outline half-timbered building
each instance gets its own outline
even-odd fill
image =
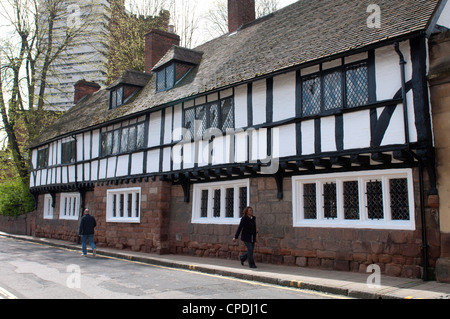
[[[85,96],[55,124],[44,131],[32,147],[30,189],[37,201],[33,234],[76,241],[80,212],[86,206],[97,219],[96,241],[102,246],[148,252],[183,254],[237,259],[242,247],[231,241],[245,206],[252,205],[258,218],[259,242],[254,253],[257,261],[340,270],[365,272],[368,265],[378,263],[384,273],[397,276],[420,277],[432,273],[441,250],[439,220],[427,199],[437,197],[435,161],[430,99],[427,81],[430,37],[450,27],[447,1],[432,0],[378,1],[358,1],[338,0],[300,1],[262,18],[254,20],[254,1],[229,0],[230,32],[193,49],[179,47],[179,36],[169,32],[153,31],[146,35],[147,73],[129,71],[108,87]]]

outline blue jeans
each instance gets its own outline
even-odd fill
[[[254,263],[253,255],[254,247],[255,243],[251,242],[244,242],[247,248],[247,252],[241,256],[240,257],[241,261],[244,262],[248,259],[249,265],[249,267],[255,266],[255,261]]]
[[[87,253],[87,247],[86,242],[89,241],[89,244],[92,249],[96,249],[96,247],[94,241],[94,235],[82,235],[81,238],[82,247],[82,251],[83,255],[86,255]]]

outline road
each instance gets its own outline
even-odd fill
[[[195,300],[202,299],[224,299],[241,300],[250,298],[255,299],[332,299],[341,297],[321,293],[241,280],[213,275],[203,274],[186,270],[155,266],[129,261],[100,256],[95,257],[80,257],[80,252],[33,243],[0,237],[0,298],[7,299],[159,299]]]

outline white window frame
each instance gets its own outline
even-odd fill
[[[416,230],[415,217],[414,189],[412,169],[396,169],[394,170],[365,171],[305,176],[296,176],[292,177],[293,211],[293,227],[300,227],[334,228],[381,229],[406,230]],[[408,197],[410,220],[392,220],[391,211],[390,186],[389,180],[398,178],[407,179]],[[383,202],[383,219],[376,220],[368,218],[367,199],[365,192],[365,184],[371,180],[378,180],[382,182]],[[346,220],[344,214],[344,206],[343,183],[349,181],[358,181],[359,206],[360,220]],[[331,182],[336,183],[337,189],[337,218],[331,219],[325,218],[323,204],[323,184]],[[316,203],[317,215],[316,219],[304,219],[304,208],[303,184],[316,184]]]
[[[140,223],[141,209],[142,198],[141,194],[141,190],[140,186],[135,188],[131,188],[115,189],[107,190],[107,208],[106,221],[109,223]],[[124,204],[123,211],[123,217],[119,216],[120,212],[120,196],[123,195]],[[132,200],[131,207],[132,217],[128,217],[128,208],[130,204],[128,200],[130,193],[132,196]],[[138,207],[136,207],[137,203],[136,196],[139,196]],[[116,200],[114,204],[114,195],[116,195]],[[114,211],[115,213],[116,216],[114,216]]]
[[[190,221],[194,224],[213,224],[234,225],[240,224],[241,214],[239,207],[239,190],[242,186],[247,188],[247,199],[246,206],[249,206],[250,196],[250,182],[248,178],[244,180],[237,180],[221,182],[217,182],[202,184],[196,184],[195,183],[193,193],[192,220]],[[226,190],[230,188],[234,188],[234,218],[226,217],[226,204],[225,206]],[[213,208],[214,204],[213,200],[214,196],[214,190],[220,189],[221,198],[220,213],[220,217],[214,217],[214,213]],[[208,190],[208,204],[207,217],[201,217],[201,203],[202,191]]]
[[[53,199],[51,195],[49,194],[45,194],[44,199],[44,207],[43,218],[46,219],[53,219],[54,211],[52,204],[53,204]]]
[[[63,193],[61,194],[60,205],[60,214],[59,218],[63,220],[78,220],[79,218],[80,204],[80,194],[78,193]]]

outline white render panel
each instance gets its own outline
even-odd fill
[[[31,155],[31,160],[32,168],[37,168],[37,155],[38,151],[37,149],[33,149]]]
[[[111,157],[107,159],[107,178],[114,178],[116,173],[116,161],[117,163],[116,157]]]
[[[89,163],[85,163],[84,166],[84,179],[85,181],[89,181],[92,180],[91,175],[91,171],[90,166],[91,168],[91,162]]]
[[[438,25],[445,27],[450,29],[450,1],[448,1],[443,10],[437,22]]]
[[[82,181],[84,180],[83,169],[83,164],[80,164],[76,166],[77,172],[77,176],[76,174],[77,181]]]
[[[209,164],[209,141],[199,140],[198,143],[198,166],[200,167],[205,166]]]
[[[147,173],[157,173],[159,172],[160,156],[160,151],[158,150],[151,150],[153,151],[149,151],[147,157]]]
[[[279,158],[296,155],[296,128],[295,124],[290,124],[288,125],[280,126],[272,129],[272,158]]]
[[[371,138],[370,123],[370,110],[364,110],[357,112],[347,113],[343,115],[344,137],[344,149],[356,149],[370,147]]]
[[[332,152],[337,151],[335,134],[336,130],[335,125],[335,121],[336,121],[334,116],[331,116],[327,117],[321,118],[321,151],[324,152]]]
[[[171,143],[172,141],[172,130],[173,132],[172,125],[172,107],[169,107],[165,109],[164,126],[164,138],[163,142],[166,144]]]
[[[182,159],[182,148],[183,150],[182,144],[176,144],[172,149],[172,153],[173,169],[175,170],[179,170],[183,167],[181,167]]]
[[[92,181],[96,181],[97,179],[98,174],[99,162],[98,160],[91,162],[91,176],[90,180]]]
[[[399,104],[396,108],[392,116],[388,127],[386,131],[383,139],[381,143],[381,146],[397,144],[404,144],[405,142],[404,120],[403,111],[403,105]],[[377,109],[378,117],[383,109],[384,108]]]
[[[75,179],[76,175],[76,166],[74,165],[72,165],[68,167],[69,178],[69,182],[72,183],[76,181]]]
[[[76,137],[76,157],[77,161],[83,161],[83,156],[84,156],[83,152],[84,148],[83,141],[83,134],[78,134]]]
[[[396,93],[402,88],[401,78],[401,71],[399,63],[399,57],[394,48],[394,46],[386,46],[375,50],[376,87],[378,101],[392,99]],[[406,82],[412,79],[412,63],[409,42],[402,42],[400,45],[400,49],[407,63],[405,67],[405,72]]]
[[[103,179],[106,178],[106,171],[107,165],[107,161],[106,159],[102,159],[101,161],[100,159],[99,172],[99,179]]]
[[[183,135],[182,132],[182,106],[183,105],[180,104],[176,105],[174,110],[173,129],[172,137],[173,141],[177,141],[181,140]]]
[[[58,168],[56,171],[56,184],[61,184],[62,182],[62,169]]]
[[[143,164],[144,154],[145,153],[142,152],[138,153],[132,154],[131,159],[132,160],[131,165],[131,175],[136,175],[143,174]]]
[[[266,80],[262,80],[254,82],[253,81],[252,95],[253,117],[253,125],[262,124],[266,122]]]
[[[171,169],[171,147],[165,147],[163,151],[163,171],[166,172],[170,171]]]
[[[128,175],[129,157],[128,155],[123,155],[125,156],[119,156],[117,159],[117,165],[116,172],[116,176],[124,176]]]
[[[274,122],[295,117],[295,103],[296,81],[296,72],[292,72],[281,75],[273,77],[273,120]]]
[[[263,160],[267,158],[267,129],[265,128],[260,128],[262,129],[249,131],[250,140],[251,160]]]
[[[412,90],[407,93],[407,100],[408,118],[409,134],[410,138],[410,142],[417,142],[418,140],[417,130],[415,120],[414,102]]]
[[[91,134],[90,132],[86,132],[85,134],[84,132],[84,160],[89,160],[91,155],[90,156],[91,150]]]
[[[247,127],[248,123],[248,119],[247,92],[248,92],[247,85],[242,85],[235,88],[234,104],[235,106],[235,128],[238,128]]]
[[[316,153],[315,152],[315,125],[314,120],[308,120],[310,121],[305,121],[301,123],[302,149],[302,155],[307,155]]]
[[[186,169],[193,168],[195,163],[195,143],[187,143],[183,145],[183,168]]]
[[[161,111],[157,111],[159,112],[154,112],[150,114],[149,126],[148,135],[148,146],[150,147],[155,146],[159,146],[160,145],[161,125]]]
[[[243,163],[248,161],[248,132],[246,131],[244,132],[240,132],[235,134],[235,162],[238,163]]]
[[[65,184],[68,183],[68,168],[69,167],[66,166],[62,167],[61,174],[61,182]]]
[[[92,133],[92,159],[97,158],[99,157],[100,143],[100,134],[99,130],[94,130]]]

